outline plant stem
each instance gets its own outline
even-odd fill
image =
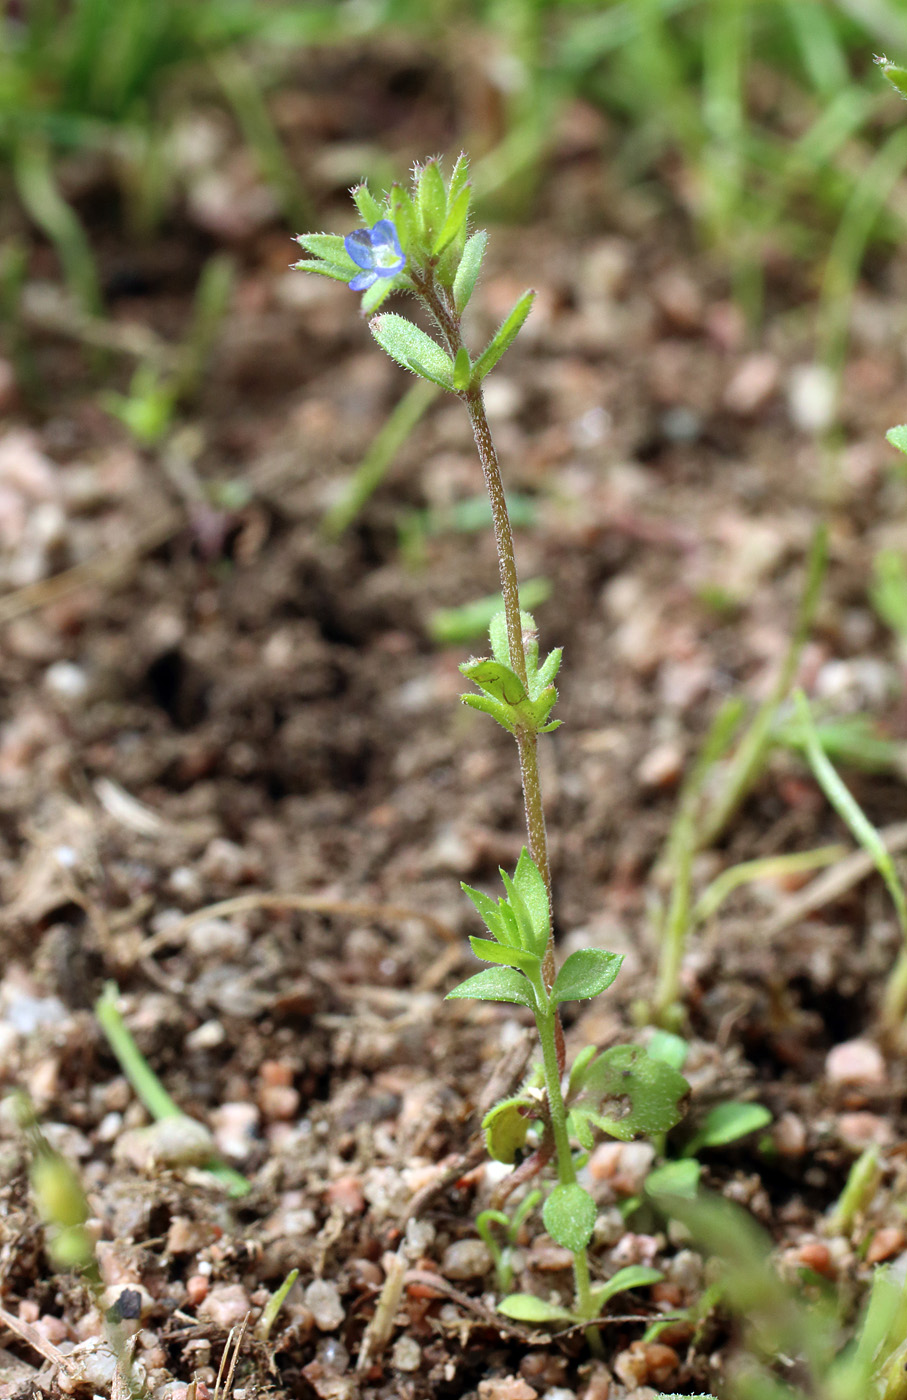
[[[558,1177],[561,1186],[576,1183],[576,1172],[569,1140],[566,1109],[562,1089],[562,1076],[556,1030],[560,1024],[556,1006],[552,1004],[541,986],[535,985],[537,1003],[546,1010],[536,1010],[536,1023],[543,1054],[543,1062],[551,1128],[555,1143]],[[594,1312],[587,1252],[585,1248],[573,1253],[573,1265],[575,1288],[575,1309],[580,1317],[591,1318]],[[585,1334],[592,1353],[597,1356],[603,1355],[599,1330],[594,1327],[587,1327]]]

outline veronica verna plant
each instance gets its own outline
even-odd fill
[[[575,951],[558,971],[555,961],[548,848],[537,755],[538,739],[560,723],[551,719],[562,649],[555,649],[541,662],[534,618],[521,609],[513,538],[500,470],[484,406],[482,383],[517,336],[530,311],[535,293],[525,291],[484,349],[473,357],[464,340],[460,323],[481,271],[487,240],[485,231],[469,232],[470,189],[466,159],[461,155],[446,180],[436,159],[415,168],[411,190],[395,184],[380,202],[363,182],[351,195],[365,226],[348,235],[310,234],[297,238],[307,256],[297,269],[331,277],[362,293],[362,309],[376,342],[400,365],[459,398],[469,417],[491,507],[504,606],[490,626],[490,656],[472,659],[459,668],[478,690],[462,697],[466,704],[491,716],[514,737],[518,750],[528,841],[512,877],[501,870],[504,893],[498,900],[464,885],[490,936],[470,938],[474,953],[492,966],[458,985],[448,996],[506,1002],[528,1008],[536,1019],[543,1064],[521,1091],[493,1108],[483,1122],[490,1153],[503,1163],[521,1164],[512,1176],[524,1182],[553,1161],[558,1180],[544,1202],[543,1221],[550,1236],[573,1254],[575,1293],[572,1307],[553,1306],[530,1294],[511,1294],[499,1304],[503,1313],[533,1323],[584,1324],[591,1347],[601,1348],[594,1322],[617,1287],[641,1286],[660,1277],[654,1270],[631,1269],[603,1284],[593,1284],[587,1252],[596,1222],[596,1203],[577,1178],[597,1130],[621,1139],[664,1133],[679,1120],[688,1085],[675,1068],[628,1044],[599,1053],[587,1046],[567,1073],[559,1005],[596,996],[613,983],[623,958],[596,947]],[[428,313],[437,334],[432,336],[404,316],[378,310],[394,291],[413,294]]]

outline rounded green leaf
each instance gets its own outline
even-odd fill
[[[611,985],[617,976],[623,961],[623,956],[598,949],[581,949],[570,955],[558,973],[552,992],[553,1000],[557,1003],[594,997]]]
[[[597,1207],[591,1195],[577,1183],[557,1185],[547,1198],[543,1208],[543,1220],[547,1231],[554,1241],[574,1253],[584,1249],[591,1239],[597,1215]]]
[[[907,424],[901,424],[893,427],[887,431],[886,436],[888,442],[903,453],[907,455]]]
[[[531,1323],[573,1321],[572,1313],[563,1308],[547,1303],[531,1294],[519,1293],[508,1295],[498,1305],[498,1311],[515,1320]]]
[[[371,332],[378,343],[397,363],[448,390],[453,388],[453,364],[450,358],[433,338],[406,318],[394,313],[384,313],[374,316],[369,325]]]
[[[483,1118],[482,1127],[485,1133],[487,1151],[492,1158],[507,1165],[513,1165],[519,1152],[524,1148],[532,1118],[532,1104],[522,1097],[516,1096],[495,1105]]]
[[[690,1199],[694,1199],[697,1194],[701,1169],[699,1162],[692,1158],[685,1158],[675,1161],[667,1162],[650,1173],[644,1183],[646,1193],[651,1197],[665,1195]]]
[[[663,1280],[664,1276],[663,1272],[649,1266],[631,1265],[621,1269],[604,1284],[592,1290],[592,1298],[597,1310],[601,1310],[605,1303],[621,1292],[652,1285]]]

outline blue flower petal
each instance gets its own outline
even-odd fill
[[[373,285],[378,279],[379,273],[372,269],[367,269],[357,274],[348,284],[350,288],[355,291],[364,291]]]
[[[391,247],[398,256],[403,256],[396,229],[392,221],[385,219],[375,224],[369,232],[372,244],[376,245],[380,243]]]
[[[344,246],[347,253],[356,265],[364,269],[370,269],[374,267],[374,244],[370,230],[358,229],[344,238]]]

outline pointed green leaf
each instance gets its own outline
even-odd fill
[[[398,279],[385,279],[379,278],[373,285],[362,293],[361,302],[361,310],[364,315],[370,316],[379,309],[383,303],[397,287]]]
[[[535,931],[530,914],[513,880],[504,869],[499,870],[507,895],[507,902],[516,919],[520,935],[520,946],[535,954]]]
[[[546,1230],[555,1242],[575,1253],[585,1248],[591,1239],[597,1215],[597,1207],[591,1195],[577,1183],[557,1185],[552,1191],[544,1204],[542,1215]]]
[[[688,1199],[694,1199],[697,1194],[701,1170],[700,1163],[691,1157],[665,1163],[648,1174],[644,1184],[646,1193],[650,1196],[666,1195]]]
[[[534,728],[538,731],[545,725],[552,709],[558,698],[558,692],[553,685],[546,688],[538,698],[532,700],[525,708]]]
[[[587,999],[597,995],[611,985],[616,978],[624,959],[622,955],[618,955],[599,949],[580,949],[571,954],[561,968],[556,978],[552,992],[554,1003]]]
[[[458,195],[451,203],[443,224],[434,241],[432,251],[435,256],[440,255],[465,229],[471,198],[471,190],[467,187],[461,190]]]
[[[384,313],[373,318],[370,323],[370,329],[375,339],[388,354],[402,366],[410,369],[443,388],[453,389],[453,365],[449,357],[432,338],[406,318],[393,313]]]
[[[907,423],[890,428],[886,433],[886,437],[889,443],[907,456]]]
[[[515,725],[512,710],[504,704],[489,697],[470,694],[465,694],[460,697],[462,703],[473,709],[478,710],[489,715],[511,734],[515,734]]]
[[[538,1115],[532,1112],[533,1106],[529,1100],[518,1095],[498,1103],[487,1113],[482,1121],[482,1128],[485,1133],[487,1151],[493,1159],[507,1165],[514,1165],[518,1152],[523,1150],[533,1117]]]
[[[512,1319],[529,1323],[569,1322],[573,1320],[573,1315],[565,1309],[545,1302],[532,1294],[518,1293],[508,1295],[499,1302],[497,1310]]]
[[[536,294],[534,290],[528,290],[518,301],[475,363],[473,375],[473,383],[478,385],[497,363],[515,339],[523,325],[530,311]]]
[[[349,269],[351,275],[360,270],[346,251],[343,237],[339,235],[320,233],[301,235],[296,239],[300,246],[315,257],[337,266]],[[306,270],[307,266],[304,262],[301,267]]]
[[[664,1279],[663,1271],[650,1267],[641,1265],[631,1265],[621,1269],[604,1284],[596,1287],[592,1291],[592,1300],[598,1314],[611,1298],[622,1292],[651,1285]]]
[[[365,224],[370,228],[387,216],[386,212],[378,203],[372,195],[366,182],[363,182],[351,190],[351,196]]]
[[[500,942],[507,942],[507,930],[504,924],[497,902],[488,895],[461,882],[461,888],[471,901],[491,934],[496,939]]]
[[[467,240],[453,284],[454,301],[458,313],[462,314],[472,295],[481,267],[488,236],[486,231],[482,230],[475,233]]]
[[[430,247],[444,224],[447,212],[447,193],[437,160],[429,160],[421,170],[418,176],[416,188],[416,204],[424,240]]]
[[[538,687],[538,691],[552,684],[559,670],[563,654],[563,648],[557,647],[549,654],[542,666],[538,668],[536,672]]]
[[[876,56],[875,61],[881,69],[885,77],[902,98],[907,98],[907,69],[892,62],[884,56]]]
[[[532,930],[532,938],[525,946],[542,956],[547,946],[550,926],[550,913],[548,895],[544,880],[529,854],[528,850],[524,847],[521,852],[514,875],[514,883],[528,912]]]
[[[468,182],[469,162],[465,152],[461,152],[454,165],[448,187],[448,202],[451,206]]]
[[[519,1004],[534,1009],[534,1000],[531,988],[524,976],[513,968],[503,967],[493,967],[484,970],[460,983],[448,993],[446,999],[475,999]]]
[[[338,265],[315,259],[304,259],[292,265],[294,270],[324,275],[347,284],[354,274],[353,270]]]
[[[475,956],[486,962],[519,968],[525,971],[534,972],[538,969],[540,961],[536,955],[520,948],[472,936],[469,941]]]
[[[406,254],[418,241],[418,221],[416,211],[410,194],[403,185],[393,184],[389,196],[389,205],[390,217],[396,228],[402,251]]]
[[[684,1156],[691,1157],[704,1148],[723,1146],[767,1126],[773,1120],[770,1111],[760,1104],[752,1103],[726,1102],[714,1106],[709,1112],[699,1129],[684,1150]]]
[[[470,380],[472,367],[469,354],[464,345],[458,350],[454,366],[453,382],[456,391],[461,392],[468,388]]]
[[[567,1121],[569,1134],[577,1140],[582,1148],[591,1152],[595,1141],[590,1120],[595,1115],[589,1110],[578,1107],[569,1112]]]

